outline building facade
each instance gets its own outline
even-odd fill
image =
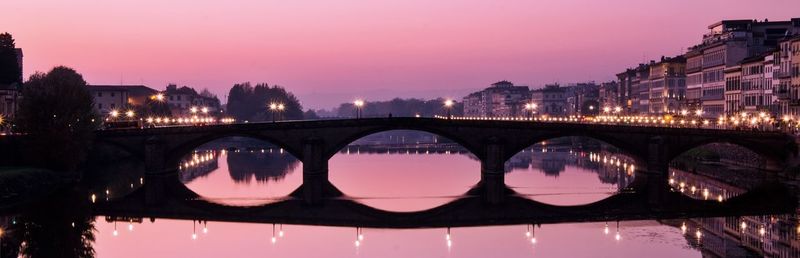
[[[660,61],[649,66],[649,113],[654,114],[661,114],[673,112],[677,112],[681,107],[681,103],[685,97],[686,91],[686,59],[681,55],[676,57],[668,58],[662,57]]]
[[[531,102],[538,105],[538,113],[542,115],[559,116],[563,116],[567,114],[567,105],[566,101],[567,93],[567,89],[557,84],[551,84],[539,89],[531,90]]]
[[[470,94],[463,99],[465,116],[495,117],[510,116],[522,116],[526,115],[525,105],[530,103],[530,89],[526,86],[519,86],[507,81],[501,81],[493,84],[489,87],[481,91]]]
[[[149,98],[158,93],[158,91],[143,85],[89,85],[88,88],[92,96],[94,101],[93,105],[96,112],[101,115],[106,116],[112,111],[123,112],[134,108],[135,107],[144,105]]]

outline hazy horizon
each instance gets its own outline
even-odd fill
[[[223,99],[232,84],[249,81],[281,85],[297,95],[306,108],[328,108],[355,99],[381,100],[393,97],[462,97],[465,91],[483,88],[496,81],[505,80],[535,88],[550,82],[564,83],[613,80],[614,74],[643,61],[681,54],[688,47],[699,43],[709,24],[724,19],[786,20],[799,15],[800,1],[778,0],[767,3],[750,1],[616,1],[612,2],[584,1],[427,1],[370,2],[350,1],[320,2],[246,1],[225,4],[193,1],[150,1],[98,2],[82,1],[12,1],[5,4],[10,12],[4,14],[4,29],[15,37],[17,46],[24,49],[24,77],[36,71],[46,71],[57,65],[73,66],[91,84],[143,84],[161,90],[169,83],[209,89]]]

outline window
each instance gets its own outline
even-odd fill
[[[97,92],[97,97],[102,97],[103,93],[102,95],[102,92]]]
[[[114,109],[116,108],[114,103],[111,103],[111,108]]]
[[[110,94],[111,97],[114,97],[115,95],[114,91],[113,93],[112,91]]]
[[[98,103],[98,109],[102,109],[103,108],[103,104],[102,103]]]

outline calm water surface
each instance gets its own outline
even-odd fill
[[[621,221],[531,225],[406,229],[389,229],[213,222],[161,219],[126,220],[112,221],[104,217],[95,217],[95,249],[99,257],[477,257],[678,257],[774,255],[780,257],[797,257],[797,234],[791,234],[797,226],[795,216],[756,216],[735,218]],[[368,141],[345,148],[330,160],[330,181],[350,199],[375,208],[390,211],[420,211],[444,205],[461,197],[480,181],[480,162],[469,153],[437,139],[431,144],[391,138],[394,142]],[[598,142],[567,138],[535,145],[516,155],[506,165],[506,184],[520,196],[548,204],[569,206],[592,203],[613,196],[634,180],[635,162]],[[200,148],[184,157],[180,177],[185,186],[209,201],[230,206],[250,206],[276,202],[284,199],[302,184],[302,163],[279,148],[267,145],[229,147],[223,142]],[[670,176],[672,188],[695,198],[709,200],[726,199],[746,191],[740,188],[679,170],[672,170]],[[137,176],[128,176],[105,188],[112,188],[113,198],[139,187]],[[774,243],[789,243],[790,247],[777,247]],[[102,186],[93,190],[102,197]],[[741,242],[750,242],[746,248]]]

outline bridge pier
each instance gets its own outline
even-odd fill
[[[669,191],[669,183],[668,185],[669,171],[668,148],[664,138],[657,136],[649,139],[647,152],[646,169],[643,174],[646,184],[646,191],[648,194],[648,203],[655,206],[661,205],[666,198]]]
[[[498,204],[503,202],[506,192],[506,187],[504,181],[505,170],[504,169],[504,146],[496,141],[491,141],[485,145],[485,156],[481,161],[481,185],[485,201],[491,204]]]
[[[150,137],[145,142],[145,174],[144,183],[145,203],[148,205],[157,205],[163,203],[168,192],[168,186],[171,180],[177,180],[177,173],[172,169],[166,168],[166,150],[164,141],[157,137]]]
[[[321,202],[325,196],[325,192],[330,184],[328,177],[328,160],[325,154],[325,146],[322,140],[316,137],[312,137],[305,140],[303,148],[303,174],[302,197],[306,202],[308,204],[317,204]]]

